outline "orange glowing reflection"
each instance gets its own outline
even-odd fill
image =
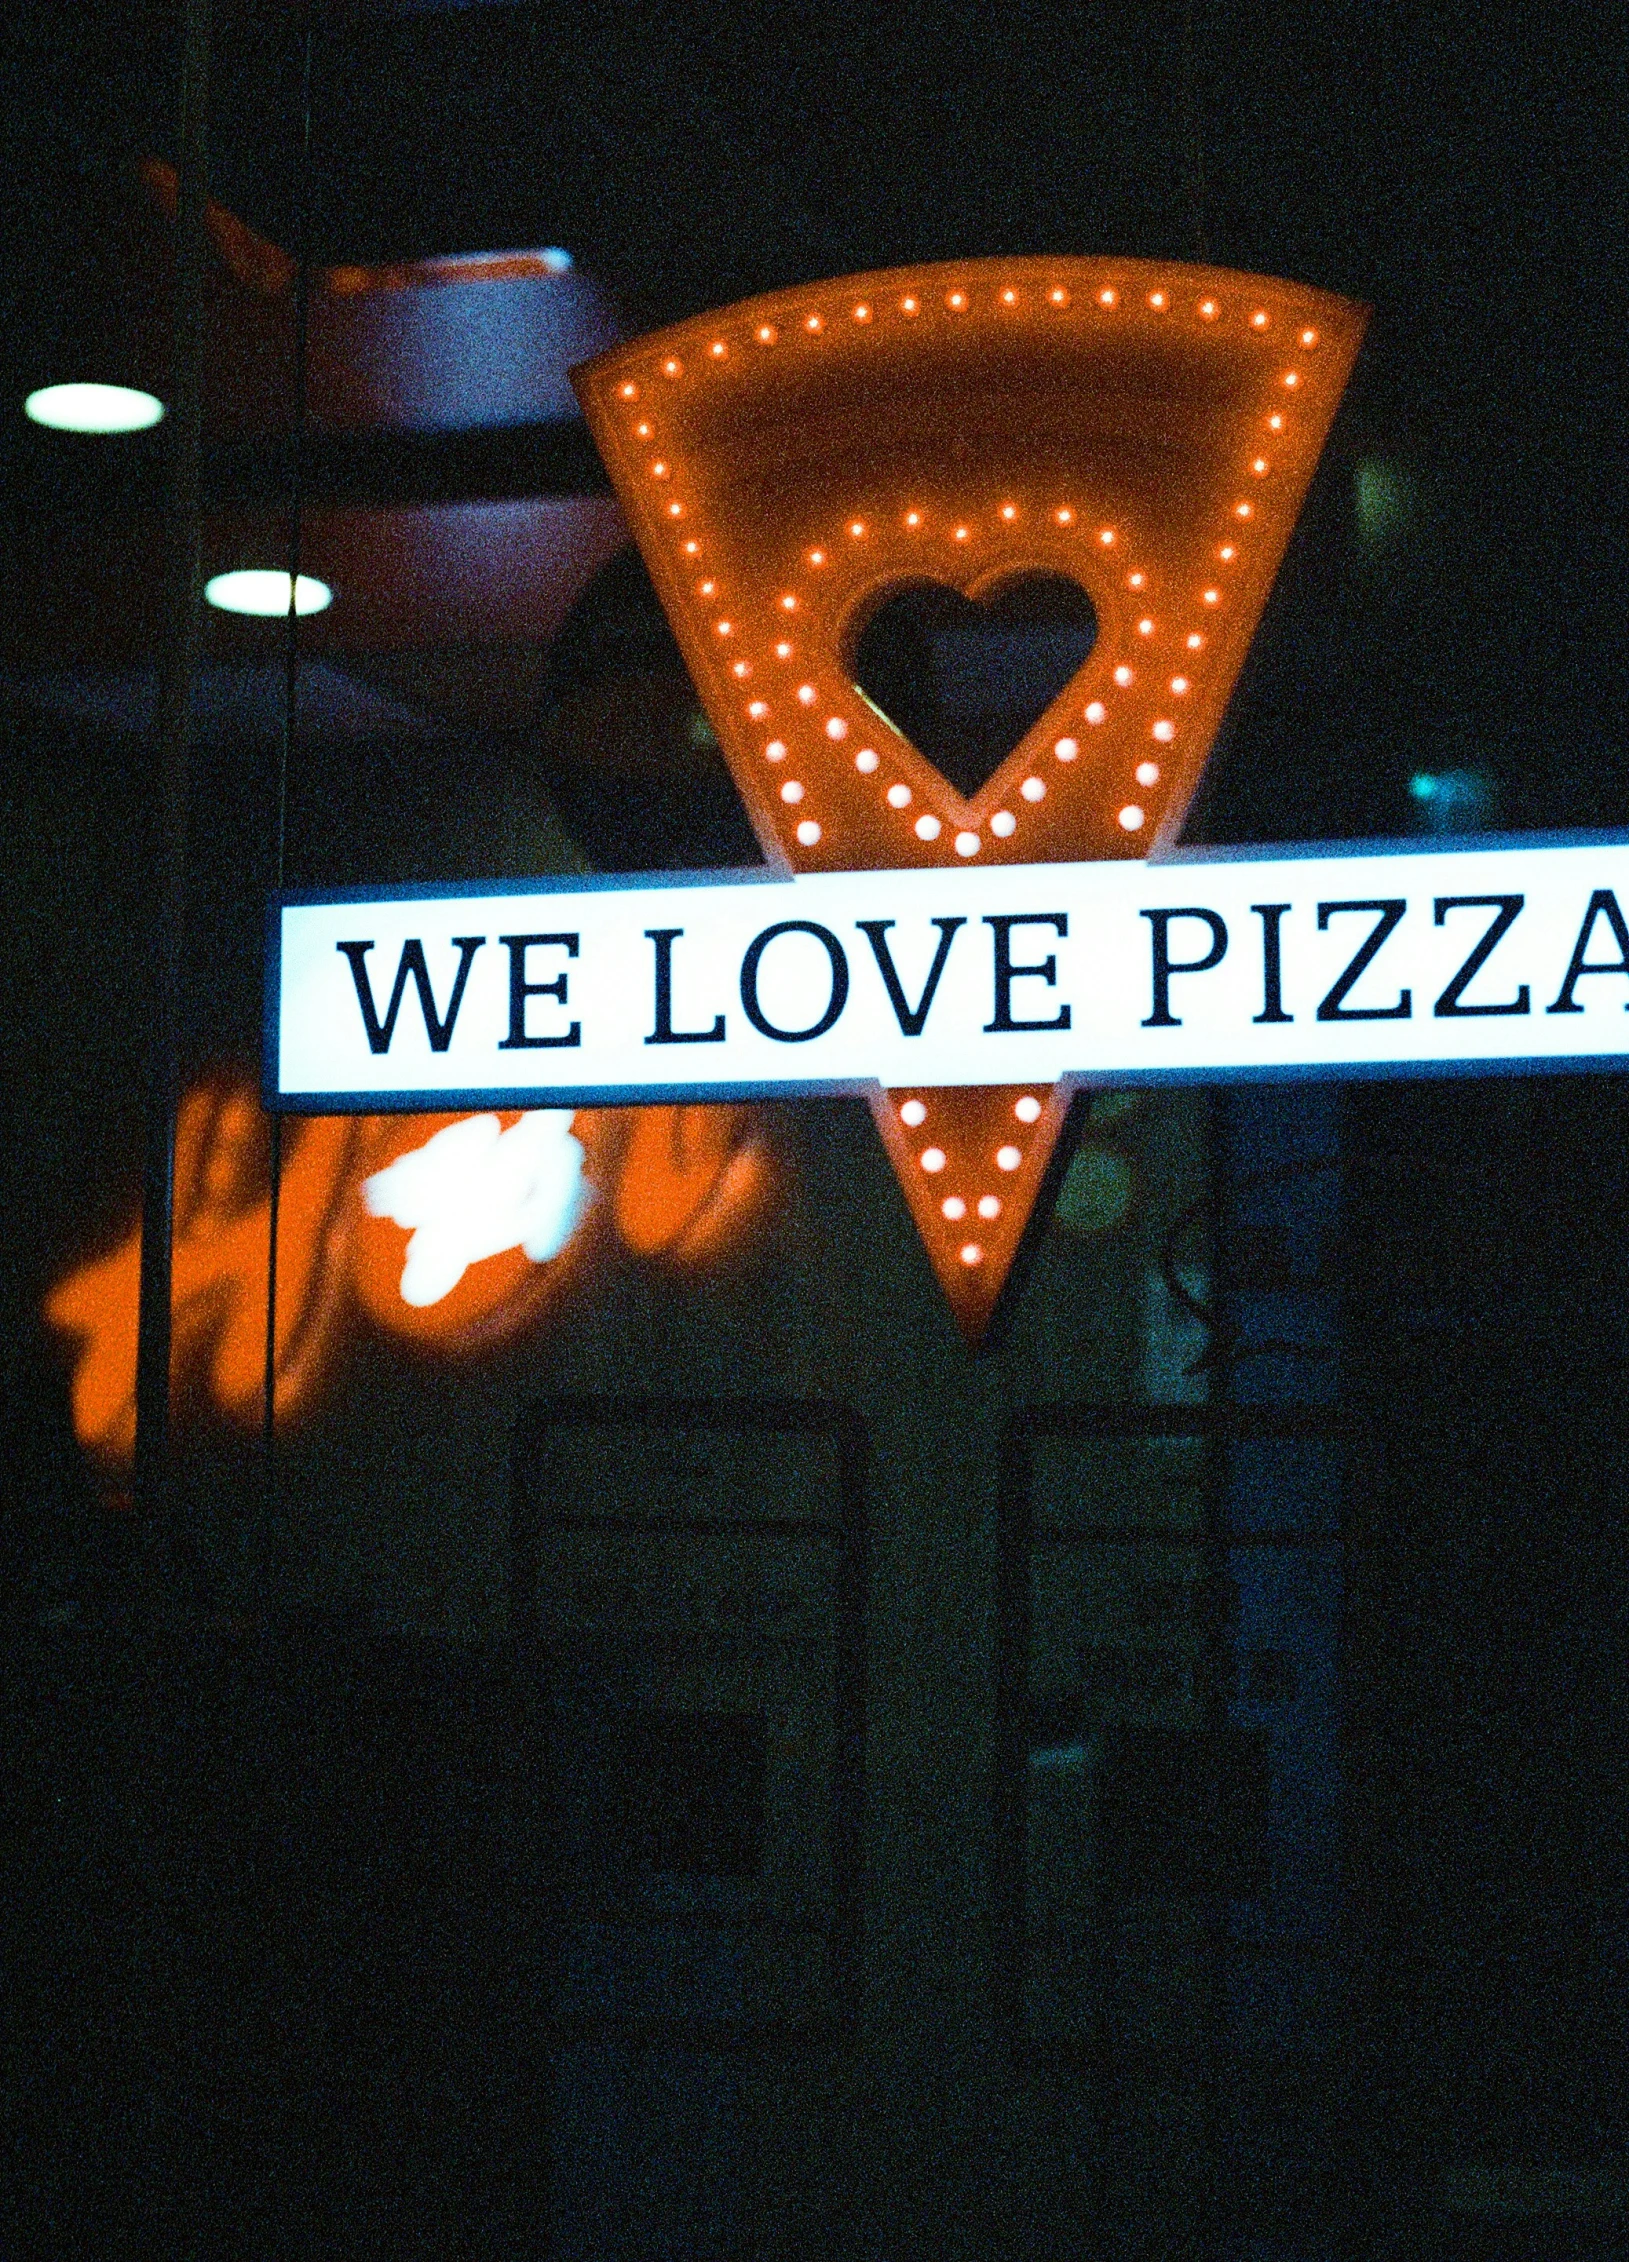
[[[172,1388],[179,1404],[202,1382],[219,1410],[242,1422],[259,1419],[263,1400],[269,1203],[265,1122],[248,1088],[213,1082],[187,1094],[178,1118],[172,1296]],[[349,1220],[344,1199],[360,1127],[350,1119],[326,1118],[306,1122],[288,1144],[281,1193],[276,1361],[276,1412],[286,1418],[308,1399],[325,1361],[339,1298]],[[49,1293],[44,1312],[52,1326],[82,1339],[72,1381],[72,1414],[80,1442],[119,1462],[133,1453],[140,1226],[111,1255],[76,1269]]]
[[[335,1117],[289,1123],[279,1206],[275,1405],[279,1424],[311,1405],[331,1364],[342,1322],[356,1308],[386,1333],[446,1356],[484,1351],[534,1325],[582,1266],[600,1219],[635,1256],[702,1264],[725,1254],[764,1207],[770,1175],[747,1108],[697,1106],[551,1114],[545,1121],[557,1173],[570,1148],[570,1199],[539,1226],[534,1152],[509,1246],[501,1207],[469,1200],[469,1152],[493,1156],[502,1137],[545,1122],[539,1115]],[[250,1085],[217,1077],[187,1095],[177,1121],[172,1386],[178,1411],[203,1400],[243,1427],[263,1418],[270,1165],[265,1121]],[[48,1324],[77,1342],[71,1389],[72,1418],[80,1444],[114,1465],[133,1455],[140,1224],[111,1253],[74,1269],[44,1299]],[[456,1243],[440,1277],[414,1289],[408,1266],[416,1231]],[[418,1208],[376,1191],[404,1160],[413,1166]],[[433,1141],[458,1129],[450,1173],[425,1166]],[[453,1215],[438,1189],[455,1187]]]
[[[737,1108],[668,1105],[639,1110],[630,1116],[618,1174],[615,1215],[619,1235],[629,1248],[643,1255],[695,1256],[716,1239],[720,1207],[727,1216],[736,1204],[725,1192],[738,1145]]]

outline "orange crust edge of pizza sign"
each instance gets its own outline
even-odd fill
[[[572,373],[586,417],[768,860],[790,872],[1138,858],[1179,831],[1304,499],[1364,332],[1365,309],[1321,291],[1232,271],[1156,261],[1020,258],[897,270],[778,291],[634,340]],[[1072,578],[1090,597],[1098,628],[1088,659],[977,793],[963,794],[854,686],[853,651],[870,615],[899,588],[935,582],[976,600],[1037,572]],[[970,1341],[986,1329],[1067,1115],[1062,1093],[1001,1087],[878,1094],[873,1109],[935,1269]]]

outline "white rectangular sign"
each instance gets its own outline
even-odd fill
[[[1625,1064],[1629,1043],[1629,836],[1423,848],[1180,853],[1164,860],[840,873],[792,879],[755,873],[645,876],[285,899],[274,907],[267,963],[267,1105],[298,1112],[601,1104],[969,1085],[1100,1083]]]

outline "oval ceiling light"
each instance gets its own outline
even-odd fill
[[[216,575],[205,584],[205,600],[216,609],[259,617],[286,617],[289,611],[290,580],[286,571],[261,568],[245,568]],[[300,617],[320,612],[330,605],[334,595],[328,584],[316,578],[302,574],[295,577],[294,610]]]
[[[165,413],[164,403],[151,393],[136,388],[95,382],[67,382],[36,389],[25,398],[24,411],[29,419],[51,429],[86,434],[120,434],[146,429],[160,421]]]

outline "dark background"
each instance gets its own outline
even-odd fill
[[[1367,347],[1190,831],[1220,841],[1400,834],[1439,809],[1410,780],[1450,778],[1455,823],[1537,830],[1628,822],[1629,567],[1624,512],[1629,226],[1622,10],[1337,3],[1310,6],[546,8],[324,13],[316,42],[313,230],[318,258],[365,261],[546,243],[566,245],[640,328],[784,282],[943,256],[1048,250],[1204,257],[1349,293],[1374,307]],[[1364,1089],[1346,1109],[1345,1389],[1387,1440],[1356,1521],[1348,1648],[1355,2043],[1374,2219],[1431,2147],[1470,2145],[1538,2174],[1623,2160],[1625,1907],[1625,1092],[1617,1077]],[[392,1798],[391,1741],[414,1705],[411,1664],[380,1655],[355,1702],[286,1648],[154,1648],[138,1635],[141,1539],[99,1511],[66,1434],[62,1387],[33,1319],[50,1232],[21,1216],[7,1224],[8,1614],[26,1659],[65,1595],[95,1597],[96,1640],[67,1677],[42,1667],[9,1715],[5,1871],[24,1907],[32,2024],[12,2094],[17,2252],[71,2253],[82,2235],[161,2246],[175,2153],[210,2146],[222,2252],[299,2252],[311,2226],[229,2221],[262,2166],[258,2114],[310,2050],[342,2085],[339,2044],[316,2044],[325,1986],[366,1946],[309,1913],[367,1853],[345,1771]],[[14,406],[84,316],[87,234],[128,163],[172,144],[174,17],[165,8],[12,9],[0,82],[0,477],[38,513],[37,462]],[[297,15],[227,6],[216,16],[212,190],[260,231],[287,245],[297,209]],[[15,901],[34,908],[105,862],[127,952],[139,951],[140,891],[112,845],[34,826],[41,740],[13,721],[3,855]],[[195,2123],[184,2069],[217,2007],[246,1988],[258,2045]],[[525,2083],[485,2065],[503,2105],[456,2155],[472,2189],[525,2137]],[[101,2028],[132,2005],[158,2081],[149,2125],[109,2075]],[[480,1780],[468,1708],[508,1702],[501,1680],[437,1694],[449,1784]],[[266,774],[216,781],[248,879],[269,806]],[[401,2172],[403,2221],[427,2251],[456,2252],[457,2208]],[[497,2035],[510,1983],[491,1944],[461,2031]],[[448,1887],[428,1836],[421,1887],[502,1911],[476,1854]],[[301,2093],[310,2141],[343,2181],[342,2142],[320,2093]],[[298,1822],[245,1791],[254,1765],[274,1747]],[[43,980],[5,1027],[18,1054],[43,1045]],[[355,1885],[350,1906],[411,1905],[412,1878]],[[134,1122],[128,1091],[99,1134],[111,1154]],[[328,1960],[315,1975],[293,1948],[312,1925]],[[1554,2226],[1532,2252],[1590,2252]],[[186,1705],[174,1695],[179,1653],[198,1664]],[[70,1224],[72,1168],[52,1180]],[[161,1834],[171,1867],[141,1868]]]
[[[1216,773],[1207,822],[1220,836],[1269,838],[1404,830],[1414,773],[1483,772],[1484,809],[1520,827],[1615,823],[1623,817],[1617,718],[1626,665],[1622,349],[1629,205],[1622,154],[1625,44],[1619,10],[1339,5],[1332,6],[511,8],[322,12],[316,61],[314,241],[318,257],[362,261],[559,242],[610,288],[637,329],[785,282],[957,254],[1094,250],[1195,257],[1312,281],[1373,305],[1371,336],[1323,480]],[[164,8],[18,9],[7,26],[4,361],[13,392],[70,306],[83,259],[84,195],[112,165],[170,147],[170,18]],[[297,10],[218,11],[211,171],[215,195],[267,235],[291,243],[297,198]]]

